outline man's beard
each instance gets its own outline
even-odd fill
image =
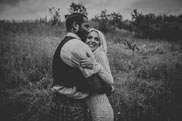
[[[85,32],[78,31],[77,35],[81,38],[81,39],[85,44],[85,42],[87,38],[87,34],[89,33],[83,33]]]
[[[85,43],[87,38],[86,34],[85,36],[83,35],[80,37],[83,42]]]

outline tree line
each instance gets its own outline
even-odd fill
[[[159,39],[175,40],[179,40],[182,39],[182,14],[177,16],[175,15],[155,15],[154,13],[144,14],[137,11],[135,8],[131,14],[132,19],[130,20],[123,20],[123,16],[119,13],[116,13],[114,12],[110,14],[107,14],[107,10],[101,11],[100,15],[96,16],[91,20],[97,23],[96,26],[101,30],[104,32],[108,32],[113,28],[124,29],[135,33],[136,36],[140,38]]]
[[[140,38],[157,39],[166,39],[172,41],[177,40],[181,40],[182,38],[182,14],[178,15],[167,15],[165,14],[161,15],[157,15],[153,13],[144,14],[135,9],[131,12],[131,20],[124,20],[122,14],[120,13],[113,12],[109,14],[107,13],[107,9],[106,9],[102,11],[97,15],[90,20],[93,26],[97,28],[105,33],[110,32],[114,29],[124,29],[133,32],[135,36]],[[65,27],[62,25],[64,25],[60,15],[61,12],[59,8],[57,9],[54,7],[50,8],[49,7],[49,12],[51,15],[51,19],[48,21],[46,17],[45,20],[41,19],[40,22],[47,23],[51,23],[52,26],[60,26]],[[71,3],[69,10],[69,13],[73,13],[75,12],[82,13],[86,15],[87,15],[87,11],[85,6],[81,4]]]
[[[122,15],[119,13],[114,12],[109,14],[107,13],[107,9],[102,11],[101,12],[101,13],[90,20],[93,24],[95,28],[96,27],[102,31],[105,32],[109,32],[112,28],[124,29],[135,33],[136,36],[140,38],[159,39],[175,40],[179,40],[182,39],[182,14],[178,15],[165,15],[167,14],[161,15],[157,15],[153,13],[144,14],[140,12],[136,9],[133,10],[131,14],[131,20],[124,20]],[[72,12],[79,12],[79,11],[83,12],[83,10],[86,11],[86,6],[85,8],[82,4],[78,4],[72,3],[70,6],[71,13]],[[80,9],[83,8],[85,9]]]

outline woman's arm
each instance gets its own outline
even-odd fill
[[[110,68],[108,59],[105,53],[101,52],[97,52],[95,56],[96,61],[101,64],[102,67],[98,74],[102,77],[104,81],[111,85],[115,84],[114,83]]]

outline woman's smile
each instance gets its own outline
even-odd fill
[[[95,31],[91,31],[88,35],[86,42],[86,44],[90,47],[92,51],[94,51],[100,46],[100,42],[98,33]]]
[[[89,41],[91,42],[86,43],[90,46],[88,47],[93,47],[97,46],[97,43],[93,42]]]

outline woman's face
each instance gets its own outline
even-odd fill
[[[90,47],[92,51],[95,51],[100,45],[100,40],[97,32],[93,31],[91,31],[88,35],[86,40],[86,44]]]

